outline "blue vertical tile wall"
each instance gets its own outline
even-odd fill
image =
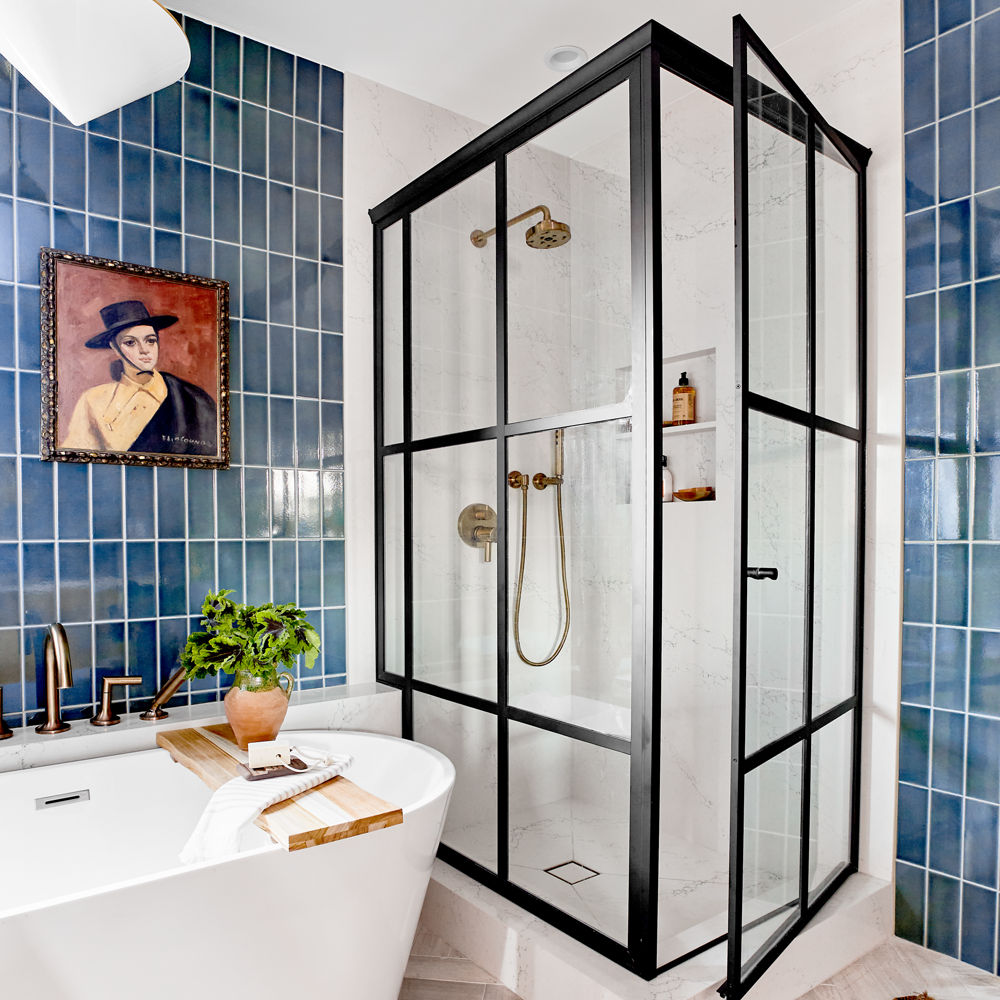
[[[994,56],[1000,40],[1000,1],[904,0],[906,214],[906,437],[902,697],[896,877],[896,933],[996,973],[998,958],[998,877],[1000,866],[1000,368],[1000,64]]]
[[[0,57],[0,673],[6,722],[14,727],[32,723],[41,702],[40,627],[61,619],[71,636],[76,684],[62,696],[70,719],[89,716],[102,675],[128,671],[144,681],[127,693],[129,710],[142,709],[171,670],[207,589],[228,588],[247,601],[299,602],[323,635],[323,660],[299,680],[302,687],[333,686],[344,682],[342,310],[342,74],[186,17],[193,58],[185,80],[78,129],[73,127]],[[39,459],[39,249],[43,245],[224,278],[231,284],[232,469],[223,472],[42,463]],[[216,700],[225,692],[216,679],[180,693],[179,702]]]

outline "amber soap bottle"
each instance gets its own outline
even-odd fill
[[[673,389],[672,400],[672,425],[681,425],[695,423],[695,411],[696,389],[690,385],[686,372],[682,372],[677,386]]]

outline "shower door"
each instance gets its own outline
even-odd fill
[[[737,528],[729,943],[726,998],[741,998],[857,865],[864,447],[863,211],[865,151],[831,128],[740,17],[734,19],[734,92],[737,278],[737,436],[743,473]]]

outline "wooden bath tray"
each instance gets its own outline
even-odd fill
[[[370,793],[343,776],[337,776],[315,787],[267,808],[256,821],[256,825],[287,850],[294,851],[398,825],[403,822],[402,809]],[[190,770],[213,790],[235,777],[246,773],[239,763],[192,729],[158,732],[156,739],[157,745],[168,751],[173,759]],[[203,727],[230,741],[234,741],[233,731],[227,724]],[[321,819],[310,811],[310,802],[322,801]],[[331,823],[330,806],[337,814]]]

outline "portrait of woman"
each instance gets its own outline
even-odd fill
[[[46,249],[42,251],[42,454],[47,460],[175,465],[224,469],[228,464],[228,284],[224,281]]]

